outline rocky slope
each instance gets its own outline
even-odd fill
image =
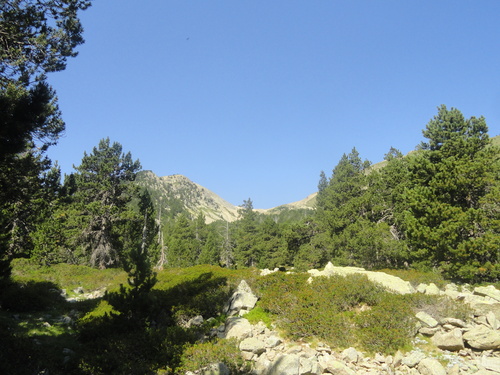
[[[237,220],[239,216],[238,212],[239,207],[233,205],[222,198],[215,193],[179,174],[161,177],[159,177],[151,171],[143,171],[138,174],[136,182],[140,186],[147,188],[152,196],[157,206],[160,205],[162,213],[175,211],[173,213],[186,212],[195,217],[200,213],[204,215],[207,223],[219,220],[231,222]],[[300,212],[300,214],[306,214],[314,209],[316,192],[303,200],[273,208],[264,210],[261,209],[255,210],[260,213],[277,216],[290,216],[292,212]]]
[[[230,316],[225,323],[212,331],[211,335],[226,339],[237,339],[243,357],[251,368],[251,373],[257,375],[311,375],[330,374],[353,375],[357,374],[372,375],[378,374],[401,375],[458,375],[463,374],[500,375],[500,291],[493,286],[470,288],[463,286],[460,291],[456,285],[450,284],[442,291],[433,284],[421,284],[411,293],[438,294],[467,304],[472,308],[473,314],[467,322],[452,318],[437,320],[428,313],[421,311],[416,313],[418,334],[413,341],[414,349],[406,353],[399,351],[393,355],[368,355],[352,347],[338,352],[320,342],[313,345],[303,342],[292,342],[281,337],[279,332],[269,329],[263,324],[251,325],[243,315],[255,306],[257,298],[243,280],[229,301],[225,312]],[[343,274],[365,272],[360,269],[334,267],[330,265],[324,271],[310,270],[312,277],[336,273]],[[197,374],[230,374],[227,366],[221,362],[199,370]],[[394,276],[380,274],[387,290],[393,290]],[[408,293],[405,288],[395,293]],[[203,323],[203,317],[198,317],[199,324]],[[263,275],[272,271],[264,270]],[[407,283],[400,280],[402,285]]]

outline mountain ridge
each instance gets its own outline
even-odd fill
[[[239,217],[239,212],[240,207],[232,204],[210,190],[180,174],[176,174],[160,177],[150,170],[145,170],[138,173],[136,182],[139,186],[147,188],[160,211],[169,210],[172,217],[181,212],[187,212],[194,217],[202,213],[205,217],[206,222],[209,223],[219,220],[231,222],[236,221]],[[278,216],[291,211],[310,211],[314,210],[316,192],[301,200],[268,209],[253,209],[257,212],[266,215],[271,215]]]

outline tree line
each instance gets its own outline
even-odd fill
[[[150,267],[183,267],[195,264],[216,264],[226,267],[293,267],[304,269],[321,267],[329,261],[342,265],[362,266],[370,269],[411,267],[436,270],[448,277],[469,282],[494,281],[499,279],[500,219],[499,149],[492,144],[484,117],[466,119],[459,110],[442,105],[423,131],[424,140],[416,150],[405,156],[392,147],[385,156],[385,165],[380,169],[363,160],[355,148],[341,158],[329,176],[321,171],[315,213],[305,218],[281,222],[256,214],[251,199],[243,201],[238,221],[206,224],[203,216],[191,217],[177,207],[168,220],[161,220],[148,191],[134,183],[140,164],[116,142],[103,138],[90,154],[85,154],[73,173],[62,178],[59,167],[46,157],[46,150],[56,143],[65,128],[53,89],[47,82],[46,73],[64,70],[68,57],[76,56],[75,48],[84,42],[78,12],[90,7],[90,2],[79,0],[60,2],[49,0],[30,1],[0,2],[0,102],[0,278],[7,280],[10,274],[10,260],[16,257],[26,257],[43,264],[63,262],[88,265],[99,268],[122,267],[138,279],[151,277]]]

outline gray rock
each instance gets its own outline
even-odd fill
[[[463,334],[463,339],[472,347],[476,349],[484,350],[493,349],[500,349],[500,331],[490,329],[485,326],[481,325],[473,328],[467,332]]]
[[[248,337],[252,337],[252,326],[247,319],[239,317],[231,317],[226,320],[224,338],[235,338],[239,340],[242,340]]]
[[[431,283],[426,287],[425,292],[425,294],[432,295],[440,295],[441,293],[440,289],[433,283]]]
[[[351,347],[346,349],[341,353],[341,357],[344,361],[352,363],[357,363],[359,358],[359,354],[357,350],[355,348]]]
[[[343,363],[337,360],[331,355],[323,356],[318,358],[318,361],[320,368],[332,374],[345,375],[354,375],[357,373],[351,369]]]
[[[451,331],[447,332],[437,332],[432,338],[432,342],[439,348],[443,350],[456,351],[460,351],[458,350],[464,349],[464,344],[462,336],[462,331],[458,328],[456,328]]]
[[[494,312],[490,310],[486,316],[487,323],[491,326],[492,329],[496,330],[499,328],[499,324]]]
[[[299,374],[300,364],[300,357],[295,354],[283,355],[285,354],[279,354],[274,360],[271,364],[266,373],[266,375],[284,375]]]
[[[251,352],[255,354],[259,355],[266,351],[265,344],[264,342],[254,337],[248,337],[240,342],[239,347],[241,351]]]
[[[481,364],[485,369],[499,373],[500,373],[500,358],[498,357],[482,357],[481,360]]]
[[[459,319],[455,318],[446,318],[441,321],[441,322],[444,326],[444,324],[448,324],[452,325],[456,327],[464,328],[468,325],[466,323]]]
[[[415,315],[418,320],[423,323],[427,326],[431,328],[438,326],[438,321],[431,316],[425,312],[421,311],[420,311]]]
[[[275,335],[268,337],[265,342],[265,346],[268,348],[274,348],[283,342],[282,341],[278,336],[273,336]]]
[[[437,333],[440,329],[439,327],[429,328],[431,327],[421,327],[418,332],[426,336],[432,336]]]
[[[249,311],[254,307],[258,299],[253,293],[245,280],[242,280],[233,294],[230,299],[226,311],[229,315],[239,314],[241,310]]]
[[[203,324],[204,320],[201,314],[190,319],[187,323],[187,327],[200,326]]]
[[[418,371],[419,371],[421,375],[446,375],[446,371],[443,366],[439,363],[439,361],[434,358],[423,358],[418,365]]]
[[[403,358],[402,359],[401,364],[404,365],[409,366],[407,367],[412,368],[418,365],[421,360],[425,358],[425,356],[422,352],[418,351],[412,351]]]
[[[302,375],[318,375],[322,373],[316,357],[305,358],[301,357],[299,360],[300,365],[299,368],[299,374]]]
[[[500,302],[500,291],[493,286],[494,285],[488,285],[490,286],[486,286],[482,287],[482,286],[474,288],[474,294],[476,294],[482,296],[486,296]]]

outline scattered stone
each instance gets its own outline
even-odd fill
[[[424,358],[419,362],[418,367],[418,371],[419,371],[421,375],[446,375],[446,371],[442,365],[441,365],[437,359],[433,358]]]
[[[241,341],[239,345],[239,349],[242,351],[250,352],[259,355],[265,352],[266,351],[266,347],[264,342],[254,337],[250,337]]]
[[[84,292],[83,286],[82,288],[81,286],[76,288],[72,291],[76,294],[83,294]]]
[[[429,327],[422,327],[419,329],[419,333],[426,336],[432,336],[441,329],[438,327],[431,328]]]
[[[443,350],[456,351],[460,351],[458,350],[464,349],[464,344],[462,335],[462,331],[458,328],[456,328],[451,331],[447,332],[437,332],[432,338],[432,342],[439,348]]]
[[[322,356],[318,358],[319,367],[333,374],[344,375],[354,375],[357,373],[351,369],[345,364],[337,360],[333,356],[330,355],[326,356]]]
[[[200,326],[203,324],[204,320],[201,314],[190,319],[187,323],[187,327],[189,328],[195,326]]]
[[[468,325],[466,323],[459,319],[455,318],[446,318],[441,321],[441,324],[444,324],[442,325],[448,324],[452,325],[456,327],[464,328]]]
[[[475,287],[473,293],[481,296],[485,296],[493,299],[500,302],[500,291],[493,286],[494,285],[488,285],[490,286],[485,286]]]
[[[425,358],[425,354],[419,351],[412,351],[402,359],[401,363],[404,365],[409,366],[407,367],[412,368],[418,365],[421,360]]]
[[[341,357],[344,361],[352,363],[357,363],[359,358],[359,354],[357,350],[355,348],[351,347],[347,349],[346,349],[341,353]]]
[[[475,327],[464,333],[463,338],[470,346],[476,349],[484,350],[491,349],[500,349],[500,331],[490,329],[484,325],[480,325]]]
[[[252,337],[252,327],[248,320],[244,318],[238,317],[231,317],[226,320],[225,331],[223,337],[228,339],[233,337],[237,339],[242,340],[248,337]]]
[[[438,326],[438,321],[424,311],[419,311],[416,315],[416,317],[419,321],[423,323],[427,326],[431,328]]]
[[[229,316],[240,314],[240,310],[250,311],[255,305],[258,299],[253,293],[251,289],[245,280],[242,280],[233,294],[230,299],[227,307],[226,308],[226,312]]]
[[[500,373],[500,358],[498,357],[482,357],[481,360],[481,364],[485,369],[499,373]]]

